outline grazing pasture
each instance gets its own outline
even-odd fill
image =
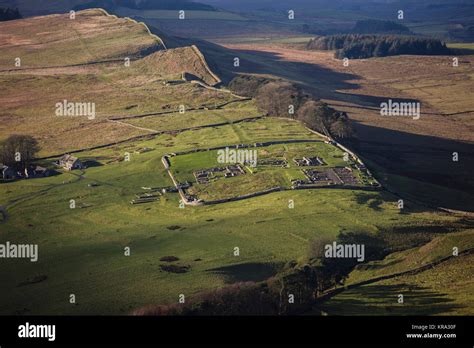
[[[169,134],[151,140],[127,143],[104,149],[76,154],[80,159],[95,158],[101,165],[88,168],[82,173],[75,171],[54,177],[1,184],[0,205],[6,207],[10,217],[0,228],[2,241],[38,243],[39,247],[38,263],[6,261],[0,271],[3,280],[0,292],[3,299],[0,313],[56,314],[125,314],[138,307],[152,303],[173,303],[181,293],[189,295],[236,281],[254,280],[253,268],[244,265],[253,265],[259,269],[266,265],[275,271],[289,260],[304,260],[310,239],[334,238],[342,231],[362,231],[377,234],[382,229],[404,226],[419,226],[419,230],[431,235],[429,225],[451,225],[457,218],[414,206],[409,206],[406,214],[400,214],[396,204],[396,197],[386,193],[330,189],[287,191],[241,201],[211,206],[179,208],[179,195],[167,192],[158,202],[131,206],[130,201],[145,187],[166,187],[172,184],[160,160],[163,154],[195,145],[195,132],[180,133],[179,145],[173,145]],[[177,266],[190,266],[185,274],[161,271],[162,258],[170,255],[178,257]],[[19,284],[36,275],[46,275],[47,279],[39,283],[22,286],[21,292],[15,290]],[[128,151],[132,160],[106,163]],[[78,305],[71,305],[67,300],[70,293],[76,294]],[[217,137],[206,144],[224,144],[225,139]],[[133,151],[145,146],[154,150],[140,154]],[[240,247],[240,257],[233,256],[234,247]],[[70,209],[70,199],[76,200],[77,209]],[[124,250],[129,245],[132,255],[124,256]],[[290,198],[295,204],[294,210],[288,207]],[[96,183],[101,186],[89,187],[88,183]]]
[[[469,245],[461,233],[472,228],[472,222],[464,215],[449,213],[406,199],[403,211],[399,207],[399,196],[384,189],[373,191],[346,189],[288,190],[223,204],[183,207],[161,159],[166,154],[240,144],[302,140],[314,142],[301,144],[277,144],[258,148],[259,159],[285,161],[289,167],[275,167],[267,162],[248,180],[252,173],[218,181],[210,190],[204,189],[198,194],[219,197],[242,194],[277,185],[289,187],[292,179],[305,179],[292,157],[321,157],[327,167],[344,166],[343,152],[297,121],[281,118],[243,119],[261,116],[252,100],[244,100],[224,89],[209,87],[218,80],[194,48],[163,51],[160,39],[150,35],[143,25],[95,10],[78,12],[75,23],[62,14],[0,24],[0,92],[0,141],[15,133],[34,135],[42,148],[37,163],[51,169],[61,153],[72,152],[86,165],[85,169],[60,172],[53,177],[0,181],[0,242],[38,244],[38,261],[4,259],[0,268],[0,314],[62,315],[125,314],[145,305],[177,303],[180,293],[187,297],[237,282],[262,281],[278,273],[286,264],[306,265],[311,242],[334,240],[342,233],[348,232],[390,236],[392,256],[355,270],[349,279],[364,279],[391,271],[396,263],[403,269],[426,260],[415,255],[423,251],[421,245]],[[364,150],[360,155],[386,186],[412,192],[450,177],[442,177],[453,168],[443,162],[446,156],[471,138],[469,119],[449,114],[450,126],[440,131],[441,120],[428,115],[424,128],[418,124],[378,119],[363,101],[373,106],[382,98],[401,96],[404,82],[394,75],[412,72],[428,78],[430,69],[419,62],[410,64],[407,72],[397,60],[375,60],[373,66],[381,75],[374,76],[359,62],[345,72],[330,55],[285,48],[281,42],[276,46],[233,46],[251,66],[243,66],[244,73],[258,66],[258,73],[291,79],[313,93],[350,112],[359,132],[354,148]],[[472,285],[450,278],[451,272],[446,268],[444,282],[450,280],[453,288],[441,290],[431,273],[407,288],[417,290],[428,281],[432,298],[447,295],[464,308],[473,301],[465,292]],[[216,154],[210,151],[172,157],[171,169],[181,181],[192,180],[194,171],[215,165]],[[96,118],[57,116],[55,104],[64,100],[95,102]],[[435,155],[438,177],[428,179],[412,168],[413,163],[428,164],[433,145],[426,145],[432,138],[416,143],[425,133],[443,140]],[[467,188],[455,187],[458,177],[452,174],[453,184],[426,195],[461,201],[472,197]],[[445,107],[451,112],[466,111],[471,105],[466,92],[453,93],[450,88],[435,92],[428,99],[436,106],[436,96],[450,95],[461,99]],[[442,265],[464,280],[469,270],[460,258]],[[360,295],[371,302],[373,294],[406,289],[405,285],[386,284]],[[447,57],[433,58],[440,73],[450,77]],[[458,70],[460,84],[469,89],[470,74],[464,65]],[[326,312],[339,314],[338,303],[328,302]],[[12,67],[16,55],[22,55],[22,67]],[[367,313],[366,306],[350,307],[357,314]],[[433,313],[426,307],[416,307],[416,313]],[[148,203],[130,204],[143,197],[152,199]],[[392,138],[377,128],[398,132]],[[374,313],[389,311],[375,303]],[[123,63],[126,56],[132,57],[129,68]],[[470,154],[462,148],[461,154],[468,162]],[[70,294],[76,295],[76,305],[69,302]],[[444,256],[444,247],[432,257]],[[387,69],[387,62],[392,62],[397,69]],[[199,83],[182,80],[186,75]],[[355,306],[360,299],[349,299]],[[103,64],[96,60],[115,60]],[[414,78],[415,90],[421,88]]]

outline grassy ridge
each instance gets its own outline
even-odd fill
[[[99,10],[87,10],[77,13],[75,19],[70,19],[69,14],[29,18],[19,21],[4,22],[0,24],[3,35],[1,42],[4,46],[0,58],[0,69],[15,69],[15,57],[21,58],[21,68],[31,67],[58,66],[87,63],[91,62],[140,56],[141,52],[161,49],[162,47],[153,37],[149,35],[145,27],[131,20],[109,16]]]
[[[391,254],[381,261],[370,262],[354,270],[350,275],[346,284],[350,284],[378,277],[397,273],[421,267],[427,264],[435,262],[443,258],[453,255],[453,248],[456,247],[459,253],[469,249],[474,248],[474,230],[470,230],[461,232],[438,236],[428,243],[420,247],[406,250]]]
[[[402,276],[381,281],[345,291],[326,302],[319,309],[331,315],[445,315],[468,315],[472,314],[474,284],[472,277],[474,256],[470,254],[453,258],[433,268],[420,273]],[[398,303],[399,295],[403,295],[403,303]]]

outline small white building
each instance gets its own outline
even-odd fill
[[[66,154],[59,159],[58,164],[61,167],[67,170],[83,169],[84,167],[82,163],[78,158],[68,154]]]

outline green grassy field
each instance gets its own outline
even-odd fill
[[[472,267],[473,255],[462,253],[474,247],[474,230],[468,229],[461,232],[440,234],[424,245],[390,254],[382,260],[372,261],[358,266],[350,274],[345,283],[346,287],[380,277],[394,275],[403,272],[415,270],[419,268],[439,261],[454,255],[454,247],[459,255],[418,273],[402,275],[345,290],[322,304],[318,309],[323,311],[330,315],[343,315],[362,314],[362,308],[369,308],[365,314],[390,315],[434,315],[469,315],[474,301],[473,293],[474,285],[471,275],[473,271]],[[404,295],[404,304],[397,302],[400,294]]]
[[[472,279],[474,255],[460,256],[421,273],[403,276],[378,282],[353,289],[347,290],[333,298],[319,308],[330,315],[467,315],[471,315],[474,302],[474,283]],[[398,303],[399,294],[403,295],[403,303]]]
[[[7,261],[0,271],[3,280],[1,313],[6,314],[19,312],[34,314],[119,314],[149,303],[174,302],[180,293],[190,294],[237,280],[263,279],[273,273],[278,266],[292,259],[304,258],[311,238],[334,237],[342,230],[361,230],[376,233],[379,228],[403,224],[421,224],[435,220],[448,223],[452,219],[428,212],[400,215],[394,202],[395,198],[385,193],[354,192],[345,190],[326,190],[277,193],[249,200],[245,204],[233,203],[217,206],[179,209],[177,194],[164,195],[159,202],[134,207],[128,203],[143,186],[167,186],[171,184],[160,161],[164,149],[153,151],[132,157],[131,162],[121,162],[87,169],[81,180],[73,175],[65,174],[56,177],[2,184],[1,205],[6,206],[11,217],[1,228],[2,241],[38,243],[40,252],[39,263]],[[184,274],[172,274],[161,271],[159,257],[174,256],[181,258],[178,264],[191,265],[190,271]],[[47,275],[47,279],[41,283],[22,286],[18,292],[18,284],[40,275]],[[78,305],[71,305],[67,302],[70,292],[77,295]],[[88,207],[69,209],[69,199],[75,199],[78,205]],[[122,249],[131,246],[131,256],[125,257]],[[233,247],[240,247],[240,257],[233,256]],[[289,199],[295,200],[295,209],[288,209]],[[96,156],[110,156],[109,151],[97,152]],[[90,182],[99,183],[99,187],[87,187]],[[376,206],[365,204],[369,201],[377,201]],[[262,274],[254,274],[253,269],[259,269]],[[194,137],[190,132],[188,142]]]
[[[126,116],[177,109],[181,103],[188,108],[217,105],[236,100],[234,96],[222,90],[207,89],[188,82],[173,86],[163,84],[168,72],[157,62],[155,74],[148,74],[154,69],[140,64],[123,71],[114,66],[1,74],[1,106],[0,140],[13,133],[35,135],[42,146],[41,156],[107,143],[149,133],[133,126],[166,130],[175,130],[213,123],[218,120],[231,122],[226,125],[160,135],[75,153],[89,167],[83,171],[62,172],[52,177],[0,183],[0,206],[6,209],[9,218],[0,225],[0,242],[39,244],[39,259],[36,264],[26,260],[4,259],[0,268],[0,314],[54,314],[58,315],[109,314],[125,314],[146,304],[176,303],[180,294],[188,296],[239,281],[261,281],[273,275],[292,259],[306,264],[311,241],[321,239],[335,239],[342,232],[389,234],[400,249],[413,249],[400,256],[409,259],[417,246],[446,232],[461,232],[469,227],[467,219],[408,202],[402,214],[396,205],[399,198],[383,190],[374,192],[343,189],[295,190],[275,193],[242,201],[216,205],[180,208],[178,193],[165,193],[154,203],[131,205],[131,201],[147,187],[169,187],[172,182],[161,161],[163,155],[192,149],[272,141],[322,139],[298,122],[280,118],[264,118],[251,122],[230,123],[242,118],[259,115],[253,102],[245,101],[233,103],[218,110],[188,111],[183,114],[129,119],[118,125],[107,120],[111,116]],[[317,153],[331,166],[341,165],[342,151],[323,143],[291,145],[275,145],[261,150],[262,158],[292,156]],[[65,98],[96,101],[98,113],[95,121],[52,117],[54,103]],[[182,179],[189,178],[193,169],[213,164],[214,155],[209,152],[173,158],[172,167]],[[262,169],[257,180],[245,184],[257,187],[285,183],[298,172],[290,166],[289,176],[281,175],[281,170]],[[251,186],[217,187],[218,194],[249,192]],[[458,290],[452,292],[457,302],[469,307],[462,282],[457,282]],[[185,273],[171,273],[161,268],[170,264],[185,267]],[[353,273],[359,279],[378,274],[368,267],[367,274]],[[171,263],[159,259],[173,255],[179,259]],[[70,294],[76,295],[77,304],[69,304]],[[38,163],[52,167],[52,158]],[[93,47],[100,47],[101,41],[96,38]],[[118,42],[124,39],[120,32],[116,33]],[[125,256],[124,251],[128,246],[132,255]],[[4,57],[2,50],[1,58],[9,62],[8,52]],[[367,313],[366,308],[359,308],[358,314]],[[131,161],[123,161],[128,152]],[[241,255],[234,256],[236,246]],[[77,61],[84,61],[78,52]],[[71,199],[77,206],[71,209]],[[465,272],[461,266],[456,272]]]
[[[123,144],[101,150],[78,154],[83,160],[94,158],[103,165],[87,168],[80,178],[73,172],[49,178],[1,184],[0,205],[7,207],[11,219],[1,227],[2,241],[38,243],[40,254],[38,263],[6,261],[0,272],[3,281],[1,313],[58,314],[124,314],[134,308],[151,303],[174,302],[180,293],[188,295],[239,280],[260,280],[273,274],[281,265],[290,260],[305,260],[309,241],[317,238],[333,238],[342,231],[362,231],[374,233],[397,226],[419,226],[420,230],[430,233],[426,226],[435,223],[449,225],[456,221],[455,217],[417,209],[405,214],[399,214],[395,197],[383,192],[363,192],[344,190],[326,190],[282,192],[247,200],[244,205],[237,202],[215,206],[179,209],[178,194],[165,194],[158,202],[133,206],[129,203],[143,186],[158,187],[172,185],[160,160],[163,153],[195,147],[200,138],[195,131],[182,133],[175,138],[167,134],[147,141]],[[159,258],[173,255],[180,259],[177,264],[190,266],[188,273],[176,274],[161,271]],[[232,126],[224,126],[219,132],[207,130],[203,136],[207,145],[224,145],[230,140],[222,136]],[[131,162],[105,162],[128,152],[132,153]],[[44,274],[48,278],[39,284],[17,285]],[[68,304],[69,293],[76,293],[78,305]],[[133,151],[145,146],[154,150],[137,155]],[[70,210],[69,199],[74,199],[78,208]],[[233,256],[233,247],[240,247],[240,257]],[[131,257],[124,256],[125,246],[131,247]],[[287,208],[290,199],[295,201],[295,209]],[[266,120],[269,127],[278,120]],[[98,183],[98,187],[88,187],[88,183]],[[259,134],[266,134],[266,127]]]
[[[461,232],[448,234],[439,236],[423,246],[394,253],[379,261],[370,262],[357,268],[351,273],[346,282],[347,285],[382,276],[394,274],[418,268],[430,263],[435,262],[443,258],[453,255],[453,248],[457,248],[459,253],[474,247],[474,230],[468,230]]]
[[[229,123],[249,118],[261,116],[261,114],[255,108],[253,101],[249,102],[241,102],[228,105],[222,109],[212,110],[193,110],[182,113],[177,112],[173,114],[152,116],[125,120],[126,123],[136,126],[150,128],[159,131],[167,131],[179,129],[179,127],[186,128],[223,123]]]
[[[13,128],[19,133],[35,135],[40,142],[42,148],[41,155],[49,155],[107,143],[147,133],[132,127],[107,122],[107,118],[177,110],[181,104],[187,109],[209,105],[210,107],[236,99],[229,94],[206,89],[190,83],[173,86],[165,86],[160,82],[151,82],[138,86],[136,80],[140,80],[140,75],[135,75],[135,81],[131,79],[121,79],[112,74],[113,78],[105,74],[97,74],[90,73],[73,75],[65,74],[54,76],[22,75],[20,74],[0,76],[2,94],[0,98],[4,107],[0,114],[5,123],[0,128],[0,139],[5,138]],[[55,115],[56,109],[55,104],[64,100],[95,103],[96,117],[93,121],[84,117],[60,117]],[[187,128],[182,116],[169,116],[168,127],[164,121],[159,130]],[[199,117],[193,125],[209,124],[205,117]],[[169,126],[172,121],[176,126]]]
[[[334,167],[344,167],[354,164],[350,162],[345,162],[343,158],[344,152],[335,146],[322,142],[318,143],[301,143],[272,145],[260,148],[248,148],[247,151],[255,151],[257,160],[254,168],[247,165],[242,166],[245,174],[225,179],[222,174],[214,174],[214,178],[205,184],[196,183],[194,173],[203,170],[226,166],[219,162],[218,150],[179,155],[170,159],[172,173],[179,182],[189,182],[193,184],[188,193],[206,201],[232,198],[275,188],[291,189],[293,180],[306,180],[305,176],[301,169],[316,169],[323,170]],[[322,157],[326,164],[322,166],[299,167],[292,161],[296,158],[300,159],[306,156],[311,158],[317,156]],[[261,163],[267,159],[285,160],[288,167],[270,166]],[[365,177],[362,173],[354,169],[356,177]],[[227,144],[231,146],[236,144]]]

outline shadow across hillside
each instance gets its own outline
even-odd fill
[[[470,176],[474,169],[474,146],[464,142],[398,131],[354,122],[357,137],[344,143],[366,160],[384,186],[392,188],[396,193],[405,194],[413,200],[424,202],[430,205],[460,210],[474,211],[474,179]],[[393,98],[356,94],[360,87],[355,81],[362,78],[360,76],[350,73],[336,71],[317,64],[286,60],[279,54],[248,49],[233,50],[199,39],[175,38],[173,43],[181,45],[195,44],[204,54],[211,68],[227,83],[237,74],[268,74],[295,82],[317,97],[343,103],[352,103],[363,109],[379,110],[380,104],[390,99],[401,102],[419,102],[415,99]],[[453,162],[452,158],[453,151],[459,153],[459,162]],[[240,67],[234,67],[234,60],[237,56],[240,60]],[[377,209],[380,204],[376,202],[370,202],[372,208]]]
[[[201,50],[209,52],[211,59],[215,62],[216,52],[221,55],[216,64],[220,70],[224,72],[230,77],[243,73],[248,74],[270,74],[280,78],[287,79],[296,83],[309,90],[316,90],[318,98],[325,99],[332,99],[340,101],[350,101],[347,99],[354,99],[355,95],[340,93],[336,90],[356,90],[360,86],[349,81],[359,79],[359,76],[349,73],[338,72],[316,64],[301,62],[289,61],[272,52],[265,52],[254,50],[231,50],[215,45],[221,48],[220,53],[215,50],[211,52],[206,44]],[[240,58],[240,67],[233,66],[235,57]],[[223,54],[222,49],[226,50],[225,55]]]
[[[372,192],[372,194],[366,192],[362,193],[360,191],[353,194],[358,204],[364,205],[375,211],[383,211],[383,204],[390,204],[394,207],[398,207],[400,197],[390,192],[382,191]],[[403,215],[407,215],[420,213],[425,212],[434,212],[437,210],[431,207],[425,206],[418,204],[414,204],[410,201],[403,201],[403,209],[400,210],[399,214]]]
[[[430,288],[413,285],[398,284],[396,285],[374,285],[364,286],[354,289],[345,291],[330,300],[326,303],[320,306],[320,309],[326,312],[330,315],[435,315],[446,314],[462,306],[457,305],[445,294],[434,292]],[[398,295],[403,294],[404,304],[398,304]]]
[[[359,75],[347,72],[340,72],[317,64],[286,60],[277,53],[247,49],[231,49],[205,40],[190,38],[170,37],[165,35],[165,42],[172,48],[182,46],[196,45],[204,55],[212,71],[216,73],[226,85],[238,74],[249,74],[272,75],[278,78],[287,79],[300,85],[320,99],[330,99],[336,102],[345,102],[358,104],[361,108],[368,107],[379,108],[382,102],[386,102],[388,98],[352,93],[346,91],[357,90],[361,87],[352,81],[360,79]],[[400,102],[419,102],[415,99],[392,98]],[[151,27],[152,32],[162,36],[164,35],[159,29]],[[234,66],[235,58],[239,58],[239,67]],[[344,89],[344,93],[338,92]]]
[[[317,84],[322,86],[321,92],[326,94],[320,98],[335,97],[334,93],[339,89],[346,89],[348,90],[360,88],[357,84],[352,83],[347,81],[353,80],[359,77],[350,73],[342,73],[314,64],[299,62],[288,61],[283,59],[277,54],[270,52],[265,52],[254,50],[240,50],[230,49],[201,39],[172,37],[168,39],[172,47],[196,45],[204,55],[211,69],[226,83],[239,74],[270,74],[280,78],[288,79],[297,83],[305,87],[313,89]],[[346,98],[343,93],[339,93],[341,101],[351,97],[350,95]],[[163,33],[158,29],[151,27],[151,31],[159,34]],[[239,66],[234,66],[234,58],[239,58]]]
[[[474,145],[464,142],[382,128],[354,122],[354,126],[357,134],[356,138],[344,141],[344,143],[365,159],[373,170],[383,185],[394,188],[397,193],[406,194],[415,199],[435,205],[453,209],[474,211],[474,180],[472,176],[474,169]],[[453,161],[453,152],[457,152],[459,156],[459,162]],[[396,180],[389,175],[395,175],[401,177]],[[409,181],[402,180],[408,178]]]
[[[427,136],[372,126],[354,122],[357,137],[345,143],[358,154],[379,166],[378,177],[384,185],[393,187],[397,193],[405,193],[414,200],[425,202],[431,205],[460,210],[474,211],[474,180],[471,175],[474,171],[474,145],[463,142],[431,136]],[[344,102],[356,103],[359,107],[380,108],[380,104],[387,101],[390,97],[367,96],[354,93],[341,93],[337,90],[355,91],[361,87],[353,81],[360,77],[349,73],[342,73],[313,64],[286,61],[274,53],[246,50],[236,52],[244,59],[238,71],[248,73],[271,74],[297,82],[321,98]],[[229,66],[233,60],[228,58],[218,61],[230,71],[237,72],[235,68]],[[396,175],[410,179],[410,181],[388,179],[384,180],[386,174]],[[390,98],[395,101],[404,102],[419,102],[415,99]],[[459,153],[460,159],[457,163],[452,161],[453,152]],[[373,208],[377,209],[377,204],[373,201]],[[252,63],[247,65],[247,61]]]
[[[390,98],[393,102],[404,103],[421,103],[421,101],[417,99],[408,98],[392,97],[385,97],[365,95],[361,95],[352,93],[340,92],[335,91],[334,95],[338,96],[337,100],[342,101],[351,101],[359,105],[355,108],[377,110],[375,111],[380,111],[381,105],[383,103],[387,103]],[[333,106],[342,106],[332,103],[330,104]]]
[[[212,69],[227,83],[238,74],[268,74],[297,83],[316,97],[320,99],[328,99],[334,102],[352,103],[357,104],[359,108],[372,108],[379,111],[381,103],[386,102],[391,98],[352,93],[349,91],[356,91],[362,87],[353,81],[363,78],[361,76],[348,72],[342,72],[313,63],[290,61],[273,52],[244,49],[234,50],[201,40],[184,40],[189,44],[196,44],[205,55]],[[395,97],[390,99],[399,102],[410,103],[419,102],[419,99]],[[241,62],[239,67],[234,67],[234,60],[237,56]]]
[[[256,282],[263,281],[275,275],[281,267],[282,265],[277,264],[263,263],[245,263],[241,264],[227,266],[206,270],[219,275],[223,277],[226,283],[231,283],[252,281]]]

